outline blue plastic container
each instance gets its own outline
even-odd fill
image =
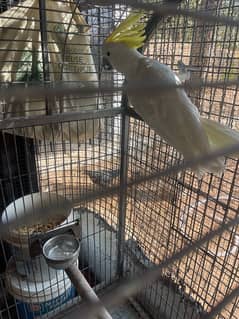
[[[17,308],[21,319],[32,319],[48,313],[55,309],[64,304],[68,301],[72,299],[76,296],[76,292],[74,287],[72,286],[71,286],[64,292],[57,297],[44,302],[40,303],[36,300],[38,302],[32,302],[32,299],[30,303],[17,300]]]
[[[15,264],[12,258],[8,265],[8,268],[6,274],[6,286],[9,293],[16,299],[17,303],[17,308],[21,319],[32,319],[38,317],[47,313],[55,309],[64,304],[76,296],[76,292],[70,280],[64,271],[61,271],[57,277],[50,281],[37,282],[31,281],[20,275],[16,272],[16,268]]]

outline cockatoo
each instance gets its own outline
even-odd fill
[[[158,134],[168,143],[179,151],[183,156],[185,160],[191,160],[201,156],[207,155],[211,152],[239,142],[239,132],[226,127],[212,120],[201,117],[197,108],[190,99],[183,88],[177,88],[174,90],[166,91],[162,89],[152,91],[138,92],[129,91],[128,96],[129,101],[135,110],[154,131]],[[182,83],[175,73],[166,65],[142,55],[137,49],[143,46],[145,38],[145,23],[141,20],[145,16],[144,12],[130,14],[104,41],[102,50],[104,59],[108,60],[111,66],[124,75],[129,86],[135,83],[169,84],[169,86]],[[202,166],[198,166],[195,171],[200,178],[206,172],[221,174],[224,170],[224,158],[220,157],[213,160]]]

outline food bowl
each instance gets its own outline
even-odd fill
[[[5,238],[6,241],[16,247],[23,249],[28,249],[29,242],[29,238],[33,235],[44,233],[57,227],[65,221],[71,212],[71,202],[60,196],[52,193],[43,192],[43,193],[36,193],[30,194],[16,200],[6,207],[2,215],[2,223],[6,225],[9,229],[8,234]],[[29,215],[29,220],[27,225],[21,225],[17,226],[17,221],[24,215]],[[16,226],[8,226],[12,223]]]

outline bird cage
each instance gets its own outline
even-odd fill
[[[41,203],[55,196],[72,205],[58,208],[55,220],[52,216],[47,222],[36,220],[31,227],[23,226],[11,229],[2,235],[0,267],[0,317],[24,319],[60,317],[64,315],[88,317],[93,307],[83,308],[80,297],[63,270],[50,269],[42,256],[41,244],[47,237],[71,231],[80,241],[80,253],[77,265],[91,286],[102,298],[114,318],[139,318],[198,319],[202,318],[235,319],[239,317],[238,289],[239,273],[238,267],[239,237],[238,226],[239,194],[239,179],[238,160],[227,153],[225,172],[220,176],[206,173],[201,180],[184,164],[182,156],[151,129],[130,106],[124,92],[120,89],[124,83],[123,75],[113,70],[105,70],[102,66],[102,44],[107,35],[133,10],[146,9],[147,23],[146,27],[147,39],[141,53],[169,66],[175,73],[184,77],[186,91],[203,116],[239,130],[239,104],[238,81],[239,49],[238,27],[239,1],[233,0],[158,1],[154,2],[114,1],[110,2],[59,0],[0,0],[0,79],[1,83],[0,158],[0,206],[6,229],[13,217],[17,220],[30,207],[37,210]]]

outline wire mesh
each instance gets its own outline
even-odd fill
[[[187,243],[191,243],[217,227],[221,223],[226,221],[236,216],[238,209],[237,187],[235,182],[238,178],[237,161],[233,158],[228,158],[226,164],[227,168],[222,178],[209,175],[199,182],[189,171],[173,178],[162,187],[162,191],[177,195],[175,201],[161,201],[156,204],[150,197],[151,190],[149,185],[145,185],[148,197],[143,201],[133,200],[132,208],[128,209],[127,232],[137,242],[151,262],[158,264],[184,246]],[[237,30],[230,27],[206,23],[183,17],[171,17],[164,20],[164,23],[159,25],[145,51],[147,55],[168,65],[177,72],[179,60],[190,67],[191,78],[198,79],[221,79],[226,80],[237,76],[238,55],[237,50],[238,37]],[[139,298],[156,318],[160,311],[164,312],[165,304],[173,305],[171,292],[172,286],[176,285],[183,299],[187,299],[188,294],[194,301],[198,311],[209,311],[227,294],[237,286],[237,274],[233,271],[237,268],[238,254],[238,242],[237,227],[213,240],[203,247],[195,248],[195,252],[184,258],[179,262],[170,267],[163,276],[168,279],[167,290],[163,291],[160,282],[145,289],[144,293],[140,293]],[[131,133],[138,146],[135,151],[132,145],[129,154],[131,167],[139,166],[147,175],[147,170],[156,170],[161,169],[180,158],[178,154],[150,131],[147,126],[134,120]],[[238,89],[212,89],[204,88],[195,92],[189,91],[190,96],[204,116],[217,120],[237,129]],[[193,3],[183,2],[182,9],[204,9],[229,16],[237,16],[238,4],[234,2],[202,1]],[[218,318],[234,318],[238,317],[237,299],[232,304],[224,309]],[[177,296],[174,295],[174,305],[171,316],[177,318],[183,317],[179,306],[177,311]],[[157,184],[157,199],[159,199],[160,188]]]
[[[32,184],[35,180],[37,190],[44,193],[47,192],[60,195],[71,200],[79,197],[92,190],[97,191],[105,185],[94,181],[94,172],[105,170],[108,171],[115,170],[119,171],[120,153],[120,137],[119,133],[109,134],[104,130],[105,134],[100,140],[92,138],[91,143],[83,143],[79,140],[76,144],[69,142],[54,140],[54,130],[52,130],[52,140],[39,140],[36,138],[32,141],[35,146],[35,158],[33,159],[29,156],[25,157],[23,164],[17,158],[18,163],[17,170],[1,179],[2,191],[1,197],[3,204],[10,200],[14,201],[18,198],[25,195],[35,193]],[[82,253],[80,257],[80,268],[93,287],[101,288],[111,283],[116,275],[116,266],[113,257],[116,253],[115,242],[115,232],[117,228],[118,204],[118,196],[92,201],[75,208],[73,214],[74,218],[79,219],[81,226],[81,231]],[[11,245],[4,244],[2,253],[4,258],[1,262],[2,270],[8,269],[7,276],[11,277],[11,274],[17,272],[15,268],[9,270],[9,258],[11,254],[16,255],[12,250]],[[2,311],[3,315],[8,310],[15,307],[11,298],[8,303],[4,303]],[[12,129],[10,131],[2,133],[3,139],[10,136],[15,140],[17,137]],[[59,292],[62,291],[62,283],[67,287],[68,283],[59,278],[55,285],[60,285]],[[21,302],[23,296],[27,289],[25,286],[20,289],[19,297],[15,296]],[[120,129],[120,118],[114,120],[119,126],[114,125],[114,132]],[[61,123],[62,129],[64,125],[68,127],[69,131],[73,121]],[[7,155],[11,149],[6,144],[3,153]],[[29,170],[30,163],[34,162],[36,166],[34,171]],[[10,169],[11,165],[11,161],[7,161],[3,164]],[[112,182],[116,184],[119,179],[119,174],[117,174]],[[21,173],[27,164],[28,170],[28,174]],[[36,297],[40,298],[42,290],[37,291]],[[51,296],[54,298],[55,292],[54,283],[51,287],[54,292]],[[104,118],[106,122],[113,121],[113,118]],[[29,189],[23,188],[27,182],[29,185]],[[42,276],[46,276],[44,268],[41,272]],[[54,221],[49,220],[49,229]],[[22,128],[22,135],[28,128]],[[27,255],[24,259],[27,265],[28,260]],[[102,257],[101,255],[107,255],[108,259]],[[28,138],[20,139],[27,142]],[[79,120],[76,125],[82,125]],[[34,272],[38,275],[38,268]],[[8,190],[4,185],[9,185]],[[2,279],[6,277],[3,273]],[[13,317],[17,314],[14,311]],[[88,125],[86,120],[84,125]],[[23,315],[21,311],[20,319]],[[34,131],[37,127],[32,128]],[[16,261],[19,257],[15,257]],[[71,219],[69,216],[69,223]]]
[[[176,174],[130,186],[125,194],[125,183],[180,163],[183,159],[172,147],[168,145],[141,120],[123,114],[112,116],[109,111],[108,116],[97,116],[82,119],[77,112],[70,121],[63,117],[57,121],[38,124],[36,118],[23,122],[15,120],[14,128],[2,130],[0,135],[1,199],[1,210],[17,198],[37,191],[55,193],[74,201],[93,191],[98,192],[109,186],[121,185],[118,193],[76,205],[73,215],[80,219],[83,251],[80,257],[80,268],[95,289],[101,289],[115,281],[119,274],[124,277],[139,274],[162,262],[184,248],[237,216],[238,210],[238,161],[232,157],[227,158],[226,169],[222,177],[207,174],[200,182],[190,170],[180,174]],[[7,9],[14,8],[15,2],[1,1],[0,10],[5,11],[1,24],[1,44],[0,63],[9,63],[10,69],[1,71],[0,77],[3,87],[30,87],[34,83],[54,88],[59,82],[73,87],[81,81],[96,89],[99,83],[109,80],[116,88],[123,84],[123,76],[115,72],[104,72],[101,67],[101,46],[104,39],[117,23],[126,17],[129,8],[122,5],[100,6],[88,3],[79,3],[82,19],[80,28],[76,19],[80,16],[75,1],[61,1],[62,10],[57,11],[48,6],[49,1],[21,2],[19,8],[30,11],[35,24],[30,23],[26,13],[21,20],[15,11],[11,16]],[[238,88],[225,85],[228,80],[237,80],[239,60],[238,49],[238,28],[216,22],[195,19],[189,16],[165,16],[155,30],[144,50],[146,55],[170,66],[175,72],[179,72],[178,61],[182,61],[189,69],[191,78],[226,82],[223,87],[203,87],[196,91],[188,90],[191,98],[199,108],[202,115],[238,129]],[[238,226],[233,227],[203,245],[195,247],[194,251],[165,269],[157,282],[148,285],[137,295],[137,299],[150,315],[156,318],[163,315],[169,318],[198,318],[215,309],[216,305],[232,292],[238,285]],[[103,109],[112,109],[123,105],[120,92],[101,94],[97,92],[87,97],[77,96],[29,99],[20,103],[15,99],[1,100],[1,115],[3,120],[24,117],[54,114]],[[238,1],[203,1],[182,1],[181,10],[187,9],[234,18],[238,17],[239,7]],[[17,305],[23,294],[23,287],[19,297],[14,299],[6,291],[3,273],[11,255],[10,246],[2,241],[1,286],[1,318],[21,318]],[[237,318],[239,313],[237,297],[219,313],[218,318]],[[11,29],[15,35],[12,40],[7,36]],[[19,38],[22,30],[30,38]],[[60,278],[55,284],[60,295]],[[59,13],[58,19],[51,17],[51,12]],[[74,42],[74,37],[82,36],[81,41]],[[91,25],[91,30],[86,32],[87,24]],[[79,58],[77,49],[84,52]],[[61,49],[58,43],[56,38],[61,40]],[[58,62],[54,66],[54,54]],[[77,63],[81,64],[81,69],[76,68]],[[65,20],[59,20],[60,13]],[[67,280],[63,283],[66,291]],[[10,39],[13,45],[9,46]]]

